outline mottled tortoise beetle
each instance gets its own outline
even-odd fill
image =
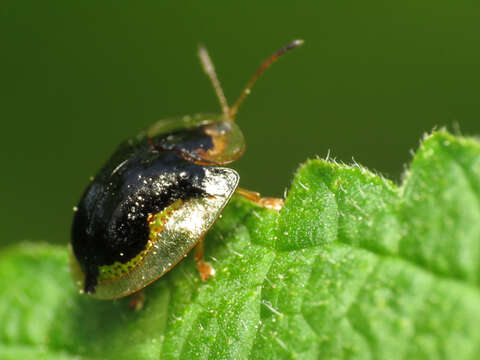
[[[233,106],[229,107],[215,72],[213,64],[205,48],[200,47],[199,54],[202,65],[214,88],[222,108],[222,115],[197,115],[159,121],[138,136],[122,143],[86,189],[75,211],[72,227],[71,251],[71,268],[74,279],[81,291],[101,299],[111,299],[126,296],[140,290],[163,275],[182,259],[196,244],[195,259],[203,281],[215,272],[212,267],[203,260],[203,237],[215,222],[235,192],[261,205],[279,209],[283,203],[281,199],[263,198],[257,193],[238,188],[239,176],[235,170],[222,166],[232,162],[242,156],[245,146],[244,136],[234,121],[239,107],[257,79],[278,57],[302,44],[302,40],[296,40],[278,50],[261,65]]]

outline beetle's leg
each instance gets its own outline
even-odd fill
[[[251,201],[256,203],[261,206],[272,209],[279,210],[283,207],[284,200],[279,198],[265,197],[261,197],[260,193],[248,190],[241,188],[237,188],[236,191],[237,194],[246,198]]]
[[[142,309],[144,304],[145,298],[144,292],[141,290],[132,294],[130,298],[130,303],[129,305],[130,309],[137,311]]]
[[[211,264],[205,261],[204,258],[204,236],[202,236],[195,249],[194,258],[202,281],[206,281],[209,277],[215,275],[215,270],[211,265]]]

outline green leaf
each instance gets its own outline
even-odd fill
[[[301,167],[295,177],[284,207],[280,212],[264,209],[239,198],[234,199],[207,238],[206,258],[216,267],[217,275],[206,283],[201,283],[191,255],[164,277],[147,288],[145,307],[139,311],[129,310],[129,299],[99,301],[77,294],[68,273],[68,259],[64,248],[47,245],[23,244],[4,249],[0,254],[0,359],[244,359],[312,358],[339,359],[477,359],[480,348],[480,144],[473,139],[461,138],[439,131],[425,138],[400,187],[359,166],[348,166],[330,161],[311,160]]]

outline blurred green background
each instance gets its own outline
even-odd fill
[[[247,137],[247,153],[234,166],[242,174],[241,186],[279,197],[288,186],[298,164],[308,158],[327,155],[348,163],[353,159],[399,182],[401,173],[424,132],[444,125],[470,135],[480,134],[480,6],[474,1],[276,1],[63,1],[3,0],[0,5],[0,72],[2,137],[1,148],[1,244],[27,240],[45,240],[60,243],[68,242],[72,210],[86,185],[119,142],[162,118],[199,112],[218,112],[219,107],[211,87],[201,69],[196,56],[197,43],[203,42],[208,47],[227,96],[232,103],[259,64],[277,48],[296,38],[305,38],[305,45],[284,57],[265,74],[241,109],[237,119]]]

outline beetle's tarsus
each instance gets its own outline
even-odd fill
[[[138,311],[142,309],[144,305],[145,299],[145,295],[143,291],[138,291],[131,295],[130,300],[129,306],[131,310]]]
[[[202,281],[207,281],[210,277],[215,275],[215,270],[211,265],[210,263],[203,261],[197,261],[197,267]]]
[[[284,200],[280,198],[265,197],[261,197],[260,193],[241,188],[237,188],[236,191],[237,194],[244,197],[249,200],[263,207],[276,210],[281,210],[284,204]]]
[[[257,203],[261,206],[265,207],[266,208],[277,210],[281,210],[284,204],[284,200],[280,198],[264,197],[266,198],[261,198]]]

